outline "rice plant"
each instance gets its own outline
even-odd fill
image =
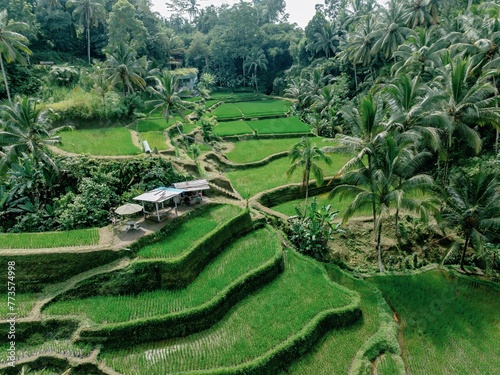
[[[139,258],[170,258],[178,256],[190,248],[195,241],[201,238],[224,222],[229,220],[241,212],[240,208],[230,205],[225,205],[207,209],[205,213],[194,218],[191,218],[170,234],[161,241],[144,247],[138,253]]]
[[[161,290],[140,294],[136,296],[103,296],[59,302],[49,305],[43,313],[61,315],[84,315],[96,324],[120,322],[163,315],[177,312],[198,306],[209,301],[225,291],[229,286],[249,272],[272,258],[277,252],[281,251],[280,243],[274,231],[268,228],[264,228],[253,232],[239,239],[226,249],[223,253],[207,266],[194,282],[184,289],[170,290]]]
[[[264,288],[249,296],[230,311],[225,319],[208,330],[182,338],[168,340],[136,346],[120,350],[104,350],[100,356],[105,363],[118,371],[132,375],[146,373],[151,375],[184,372],[234,366],[255,359],[273,349],[295,335],[318,314],[323,311],[347,305],[352,301],[352,294],[347,290],[329,281],[321,265],[287,250],[287,264],[283,274]]]
[[[97,245],[99,241],[99,233],[98,228],[91,228],[89,229],[84,229],[67,231],[34,233],[0,233],[0,247],[7,249],[27,249],[48,248],[78,246],[88,246]]]
[[[500,291],[485,285],[454,277],[444,271],[433,270],[424,273],[406,276],[394,276],[374,277],[370,279],[382,292],[386,300],[398,315],[401,321],[403,357],[409,372],[413,374],[496,374],[500,368],[500,353],[498,344],[500,340]]]

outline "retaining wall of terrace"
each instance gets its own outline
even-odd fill
[[[241,277],[219,293],[217,297],[199,306],[177,313],[116,324],[112,324],[91,328],[83,329],[79,334],[79,342],[99,344],[111,347],[125,347],[134,344],[176,337],[181,337],[207,329],[222,319],[231,308],[249,294],[254,292],[267,284],[277,277],[283,270],[283,259],[281,249],[271,260]]]
[[[252,229],[252,222],[249,211],[245,211],[215,229],[196,242],[181,256],[170,259],[160,259],[138,260],[133,262],[126,268],[94,276],[78,283],[76,287],[57,297],[52,301],[88,297],[96,295],[112,295],[133,294],[160,289],[172,289],[184,287],[194,280],[208,263],[214,258],[221,253],[225,246],[236,238],[246,233]]]

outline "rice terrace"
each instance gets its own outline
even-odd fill
[[[84,375],[247,374],[258,375],[500,375],[500,102],[498,2],[455,1],[323,1],[303,26],[289,19],[285,0],[227,2],[209,6],[197,0],[167,2],[168,15],[155,10],[155,3],[130,0],[7,0],[0,13],[0,277],[1,375]]]

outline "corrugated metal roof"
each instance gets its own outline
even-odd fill
[[[159,203],[163,202],[174,197],[175,196],[179,195],[185,191],[180,189],[163,187],[159,187],[150,191],[133,198],[135,200],[148,202]]]
[[[173,184],[174,188],[179,189],[186,191],[192,191],[205,190],[210,189],[207,180],[203,179],[202,180],[198,180],[181,182],[175,183]]]

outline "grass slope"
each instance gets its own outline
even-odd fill
[[[216,207],[210,208],[200,216],[192,218],[182,224],[176,231],[171,233],[161,241],[144,247],[138,253],[138,258],[170,258],[178,256],[184,252],[197,240],[201,238],[214,229],[220,224],[229,220],[241,212],[240,208],[230,205]]]
[[[207,266],[194,282],[184,289],[170,290],[161,290],[140,294],[136,296],[103,296],[67,301],[57,302],[48,306],[44,313],[60,315],[84,315],[96,324],[122,322],[177,312],[201,305],[212,299],[237,279],[269,260],[281,249],[279,240],[274,231],[268,228],[264,228],[253,232],[239,239],[225,250],[222,254]]]
[[[88,246],[97,245],[99,241],[99,232],[97,228],[92,228],[88,229],[83,229],[68,231],[52,232],[30,233],[0,233],[0,248],[7,249],[27,249],[48,248],[78,246]]]
[[[16,319],[19,318],[27,317],[36,303],[40,295],[36,293],[16,293],[14,300],[11,300],[11,302],[15,302],[15,307]],[[5,303],[0,304],[0,320],[7,320],[13,316],[9,314],[10,312],[8,303],[8,295],[6,294],[0,297]]]
[[[142,152],[138,147],[133,144],[131,134],[127,128],[115,127],[113,128],[88,129],[69,131],[64,131],[60,133],[62,143],[57,146],[65,151],[80,154],[100,155],[111,156],[136,155]]]
[[[399,316],[401,321],[403,357],[410,374],[495,374],[500,368],[500,353],[498,344],[500,340],[500,292],[490,287],[452,276],[438,270],[433,270],[424,273],[406,276],[381,276],[368,279],[381,290],[386,300]]]
[[[284,273],[274,281],[233,308],[226,318],[208,330],[183,338],[168,340],[132,347],[122,350],[104,350],[99,356],[105,363],[118,371],[129,375],[146,373],[150,375],[212,369],[238,365],[259,357],[282,343],[297,333],[318,314],[323,311],[344,306],[352,302],[353,295],[344,288],[330,282],[324,270],[318,263],[287,250],[287,264]]]
[[[291,163],[289,158],[278,159],[263,166],[255,168],[248,169],[229,172],[226,175],[236,189],[242,194],[252,196],[259,192],[287,184],[301,182],[301,178],[302,172],[298,170],[288,179],[285,171],[290,167]],[[324,176],[333,176],[349,159],[349,157],[338,155],[332,155],[332,164],[329,166],[324,163],[319,163],[324,172]]]

